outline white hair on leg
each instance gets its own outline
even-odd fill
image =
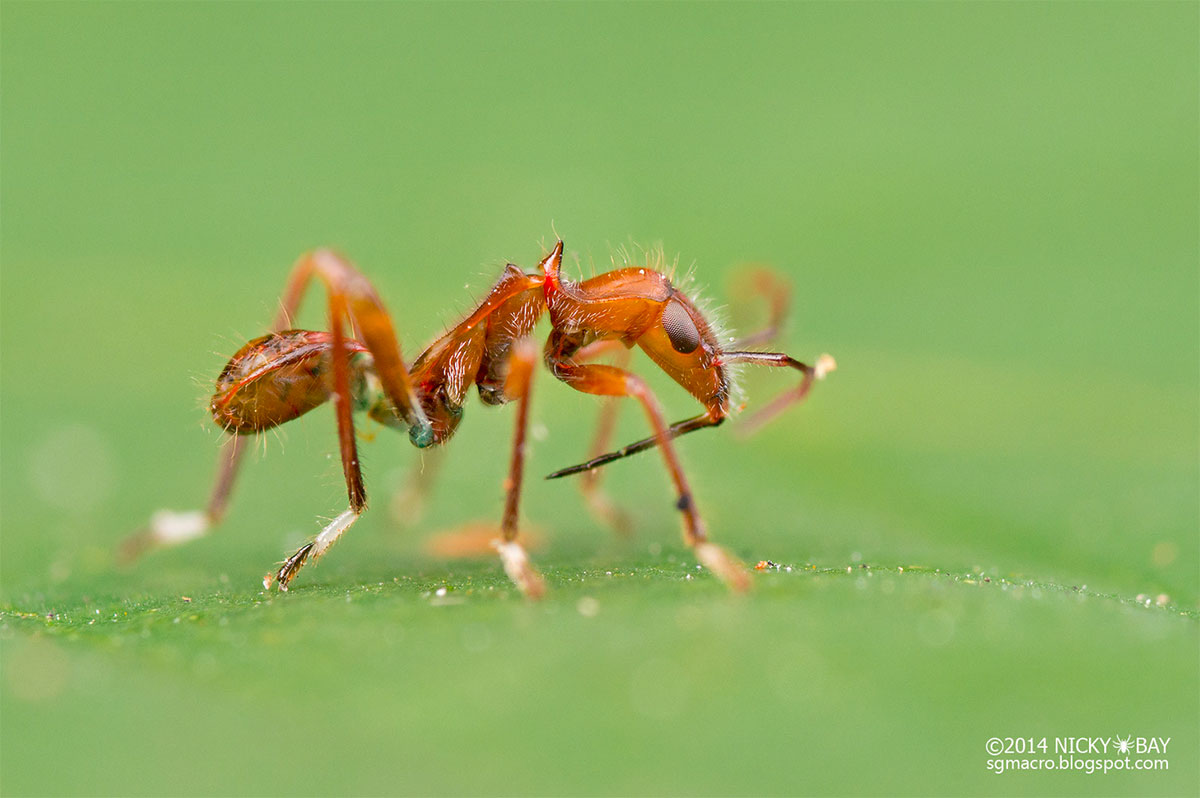
[[[151,517],[149,528],[154,543],[161,545],[177,545],[203,536],[209,529],[210,519],[204,511],[196,510],[183,512],[167,510],[160,510]]]
[[[359,517],[359,513],[352,509],[348,509],[334,519],[327,525],[322,530],[315,538],[309,557],[313,559],[321,556]]]
[[[509,577],[527,597],[535,599],[541,597],[545,590],[543,579],[533,567],[523,547],[518,542],[496,539],[492,544],[499,553],[506,573]]]

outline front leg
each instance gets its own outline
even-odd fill
[[[601,484],[604,472],[596,467],[583,471],[579,481],[579,488],[591,513],[599,520],[610,527],[622,538],[630,538],[633,533],[632,515],[616,504],[604,490]],[[616,397],[609,397],[603,401],[598,415],[594,434],[588,455],[589,461],[603,455],[609,450],[620,412],[620,400]],[[577,362],[584,362],[609,353],[614,355],[614,365],[625,370],[630,362],[631,350],[618,340],[608,339],[597,341],[579,350],[572,358]]]
[[[676,493],[675,506],[682,514],[685,541],[693,550],[697,559],[736,592],[749,590],[751,583],[746,567],[720,546],[709,541],[706,530],[672,442],[672,431],[665,422],[656,398],[641,378],[627,371],[612,366],[593,364],[581,365],[565,354],[571,347],[559,348],[553,334],[546,354],[547,362],[555,376],[580,392],[609,397],[631,397],[641,403],[654,434],[653,441],[662,454]]]

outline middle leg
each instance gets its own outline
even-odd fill
[[[537,361],[537,348],[530,339],[525,338],[514,343],[509,358],[509,369],[504,388],[506,396],[517,401],[516,416],[509,474],[505,482],[506,499],[501,528],[501,537],[493,543],[501,558],[506,574],[530,600],[541,598],[545,591],[544,581],[531,563],[525,550],[517,540],[519,528],[519,501],[524,472],[529,401],[534,367]]]

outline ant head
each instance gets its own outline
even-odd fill
[[[721,348],[717,337],[699,309],[682,293],[672,290],[670,298],[660,306],[658,318],[637,338],[637,343],[659,367],[710,409],[725,408],[730,390],[729,376],[721,361]]]

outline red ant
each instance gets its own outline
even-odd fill
[[[747,568],[708,537],[672,441],[681,435],[721,424],[731,413],[729,366],[743,363],[792,368],[802,373],[801,382],[760,411],[748,424],[755,428],[806,396],[814,382],[836,366],[826,354],[812,368],[784,354],[744,349],[773,334],[773,328],[741,341],[738,349],[724,347],[695,303],[661,272],[648,266],[620,268],[577,283],[560,274],[563,246],[560,240],[531,274],[510,263],[478,308],[438,339],[408,367],[403,360],[390,317],[368,279],[344,258],[324,249],[299,258],[287,283],[273,331],[242,346],[220,373],[210,407],[215,422],[233,436],[229,452],[222,456],[214,489],[205,512],[156,512],[148,528],[126,541],[124,552],[130,557],[151,546],[178,543],[202,535],[222,518],[245,447],[243,439],[303,415],[332,399],[350,506],[263,581],[285,590],[304,564],[321,556],[364,511],[366,500],[352,417],[356,409],[387,426],[408,430],[410,440],[418,449],[446,443],[461,422],[466,395],[474,382],[485,405],[517,401],[515,430],[500,538],[494,543],[507,573],[524,594],[535,599],[544,592],[544,583],[516,539],[531,380],[538,354],[530,336],[544,312],[553,326],[542,355],[553,376],[586,394],[637,399],[646,415],[654,435],[550,475],[551,479],[584,472],[594,490],[595,468],[656,446],[663,456],[683,518],[685,539],[699,561],[737,591],[750,585]],[[635,344],[705,407],[703,414],[668,425],[653,394],[642,379],[622,367],[589,362],[609,352],[626,355]],[[324,284],[328,298],[329,332],[289,329],[306,288],[314,278]],[[604,451],[612,425],[611,413],[602,420],[595,451]],[[779,297],[774,310],[777,317],[787,299]],[[606,502],[593,499],[593,506],[603,511]]]

